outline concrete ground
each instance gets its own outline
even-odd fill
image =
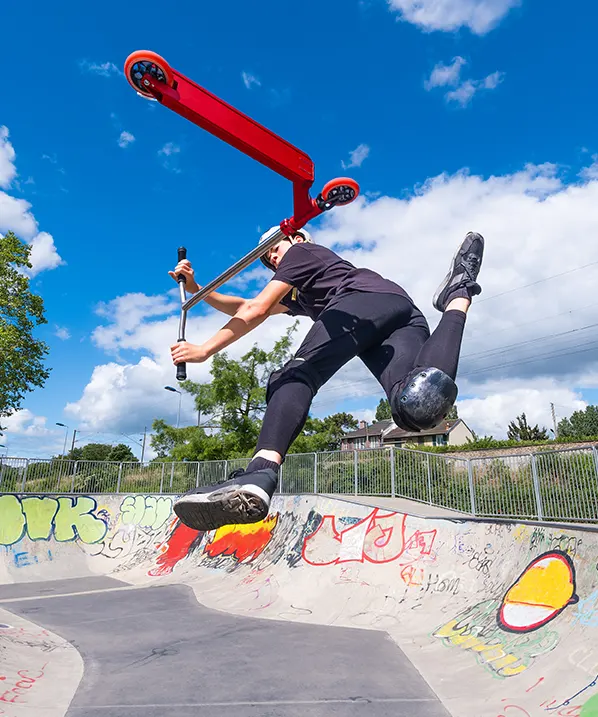
[[[448,713],[396,644],[382,632],[318,626],[229,615],[199,605],[191,588],[181,585],[132,589],[120,581],[98,577],[0,586],[0,605],[14,614],[28,618],[65,638],[85,659],[85,672],[66,714],[70,717],[166,717],[191,717],[200,714],[209,717],[267,716],[274,717],[330,717],[334,715],[384,717],[447,717]],[[352,659],[357,651],[361,659]]]

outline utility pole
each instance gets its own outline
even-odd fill
[[[144,455],[145,451],[146,441],[147,427],[144,427],[144,431],[142,448],[141,457],[141,463],[143,463],[144,459]]]
[[[71,449],[71,455],[74,450],[75,443],[76,437],[77,429],[74,429],[73,433]]]
[[[554,429],[555,440],[556,439],[558,438],[558,430],[556,418],[555,408],[554,403],[551,402],[550,407],[551,405],[551,411]]]

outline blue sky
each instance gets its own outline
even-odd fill
[[[137,436],[158,415],[174,421],[177,398],[161,389],[170,372],[165,356],[176,324],[174,286],[167,275],[180,244],[186,245],[200,282],[208,281],[251,248],[262,230],[292,213],[290,184],[165,108],[138,98],[121,75],[124,61],[132,50],[150,49],[163,55],[171,65],[306,151],[316,164],[315,190],[333,176],[348,174],[361,183],[361,203],[313,224],[322,241],[405,284],[435,322],[426,297],[440,280],[461,233],[474,227],[494,240],[497,254],[489,257],[487,296],[592,262],[590,236],[597,219],[588,208],[573,240],[569,229],[581,220],[579,201],[594,205],[597,154],[594,32],[598,9],[585,0],[572,11],[552,0],[441,0],[351,0],[345,3],[237,3],[217,5],[145,3],[143,9],[109,1],[100,5],[40,4],[33,14],[27,4],[11,2],[3,8],[3,58],[8,71],[0,118],[16,156],[9,161],[18,175],[3,183],[6,196],[27,201],[38,227],[23,238],[33,241],[37,231],[50,233],[55,244],[47,250],[48,268],[36,274],[31,284],[43,297],[49,324],[37,333],[50,344],[51,377],[44,388],[28,395],[22,413],[8,427],[9,454],[45,455],[61,448],[60,420],[96,441],[124,432]],[[527,364],[462,383],[467,420],[483,433],[521,404],[543,421],[552,395],[565,414],[596,397],[592,352],[573,366],[570,361]],[[469,326],[463,353],[489,351],[495,344],[476,343],[476,328],[491,321],[519,351],[531,328],[518,329],[523,313],[549,322],[533,325],[539,338],[590,324],[596,309],[569,317],[566,310],[591,304],[592,268],[559,281],[558,303],[553,280],[513,297],[517,304],[490,304]],[[323,413],[347,408],[369,418],[381,395],[357,367],[346,371],[318,400]],[[196,336],[225,322],[202,308],[194,313]],[[0,204],[0,231],[22,228],[27,222]],[[270,342],[285,329],[281,322],[250,341]],[[266,278],[258,272],[253,281],[230,290],[256,291]],[[523,246],[527,253],[520,272],[512,273]],[[553,337],[546,351],[572,346]],[[533,234],[542,225],[550,226],[550,240]],[[192,421],[191,405],[185,402],[184,420]],[[498,408],[494,396],[511,394]],[[347,385],[360,387],[348,400]],[[439,225],[428,225],[437,212]]]

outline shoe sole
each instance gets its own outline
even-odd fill
[[[483,236],[477,233],[470,232],[466,236],[462,243],[457,249],[452,259],[449,271],[435,293],[433,299],[433,307],[440,311],[442,311],[437,304],[440,296],[448,285],[455,272],[455,265],[457,258],[462,251],[467,251],[475,239],[480,239],[484,245],[484,241]]]
[[[226,525],[245,524],[259,522],[267,517],[269,510],[270,497],[261,487],[252,485],[232,489],[218,490],[203,494],[192,494],[180,497],[174,504],[173,510],[182,523],[192,529],[204,532],[217,529]],[[246,510],[249,505],[250,513]]]

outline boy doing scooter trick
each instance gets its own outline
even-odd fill
[[[373,271],[352,265],[328,248],[316,244],[304,228],[272,247],[260,260],[275,274],[265,288],[252,300],[212,292],[205,300],[213,307],[233,317],[215,336],[199,346],[183,341],[171,347],[173,363],[205,361],[257,327],[274,314],[311,317],[314,323],[292,360],[271,375],[267,387],[267,406],[254,456],[245,470],[236,470],[226,482],[190,490],[175,501],[174,510],[181,521],[190,528],[207,531],[229,524],[253,523],[266,518],[278,481],[278,471],[292,443],[302,430],[315,394],[341,367],[358,356],[383,387],[390,404],[394,422],[404,430],[417,431],[433,428],[446,416],[457,396],[456,375],[466,317],[473,296],[482,292],[477,280],[482,262],[485,241],[479,233],[468,233],[456,252],[448,272],[433,297],[433,305],[443,316],[432,334],[424,316],[401,286]],[[199,291],[190,262],[184,260],[170,274],[176,282],[177,274],[184,274],[188,292]],[[266,240],[275,227],[261,237],[260,243]]]

